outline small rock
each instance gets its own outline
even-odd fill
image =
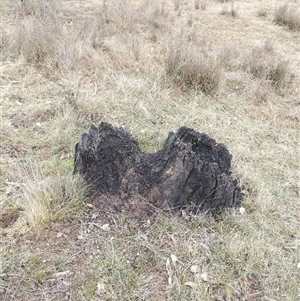
[[[52,275],[55,277],[58,278],[64,278],[69,276],[69,274],[70,276],[72,272],[68,270],[63,272],[58,272]]]
[[[206,282],[207,280],[208,282],[208,274],[205,272],[201,274],[201,276],[202,280]]]
[[[90,208],[94,208],[94,205],[90,203],[86,203],[86,206]]]
[[[196,284],[193,282],[186,282],[184,285],[188,286],[192,288],[196,288]]]
[[[190,271],[195,274],[196,273],[200,272],[199,271],[199,267],[197,265],[193,265],[190,267]]]
[[[239,211],[241,215],[245,214],[246,211],[244,207],[240,207]]]
[[[174,265],[175,267],[175,265],[178,260],[177,256],[173,254],[171,254],[171,256],[170,256],[172,261]]]
[[[104,225],[100,227],[103,231],[110,231],[110,227],[109,224],[104,224]]]
[[[57,238],[61,238],[63,235],[63,233],[62,232],[58,232],[56,236]]]
[[[101,283],[98,283],[97,286],[96,294],[98,295],[102,295],[101,294],[105,293],[106,289],[105,288],[105,284]]]

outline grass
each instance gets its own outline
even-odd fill
[[[238,9],[234,1],[231,1],[233,2],[223,4],[221,12],[222,16],[223,15],[231,16],[235,18],[236,17],[238,17]],[[226,2],[228,1],[223,1]]]
[[[266,17],[268,13],[268,8],[262,5],[257,9],[257,15],[260,17]]]
[[[300,6],[298,5],[294,5],[287,2],[283,5],[278,8],[275,12],[274,18],[274,22],[279,25],[283,25],[287,26],[290,30],[299,30],[300,28]]]
[[[289,61],[277,54],[270,40],[265,40],[263,45],[257,47],[252,50],[246,63],[249,69],[249,72],[256,78],[269,82],[271,86],[278,90],[288,88],[292,75],[290,71]]]
[[[13,300],[227,300],[282,300],[293,301],[299,298],[300,229],[299,220],[299,96],[300,90],[298,30],[285,30],[272,19],[278,11],[271,1],[263,2],[269,13],[263,18],[258,16],[259,1],[238,2],[238,19],[220,15],[221,1],[151,1],[111,1],[107,2],[77,1],[44,2],[31,0],[22,8],[15,2],[4,0],[1,4],[1,110],[0,247],[0,300]],[[233,155],[232,172],[245,194],[242,210],[227,210],[216,220],[203,216],[190,216],[184,211],[177,217],[167,218],[160,215],[141,224],[113,212],[104,212],[88,199],[82,179],[72,176],[75,144],[92,123],[96,125],[105,120],[115,126],[125,126],[140,143],[144,151],[152,152],[160,149],[169,131],[176,131],[182,124],[191,127],[225,144]],[[284,15],[293,12],[288,5]]]
[[[218,89],[221,76],[221,64],[220,54],[209,54],[207,50],[200,51],[195,49],[183,48],[185,47],[171,45],[169,48],[169,53],[166,62],[166,74],[178,85],[186,89],[192,89],[208,94],[213,94]]]
[[[86,189],[83,184],[81,179],[77,177],[63,176],[54,176],[43,179],[35,179],[35,181],[27,182],[23,192],[23,199],[19,206],[22,211],[29,226],[34,228],[40,224],[48,224],[51,222],[64,219],[73,219],[80,216],[86,196]]]

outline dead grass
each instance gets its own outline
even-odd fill
[[[178,45],[171,45],[169,48],[169,53],[166,62],[166,74],[178,85],[186,89],[191,89],[208,94],[212,94],[217,91],[220,83],[222,67],[221,64],[221,55],[218,53],[208,53],[208,50],[197,51],[196,49],[185,48]]]
[[[278,8],[275,12],[274,18],[274,22],[279,25],[283,25],[287,26],[290,30],[299,30],[300,28],[300,7],[288,2]]]
[[[64,219],[70,220],[79,217],[83,208],[84,201],[86,200],[86,190],[81,179],[77,177],[59,176],[54,177],[42,178],[39,176],[35,176],[35,180],[26,182],[23,191],[23,197],[22,202],[17,206],[21,209],[27,223],[33,228],[41,224],[46,225],[50,223]]]
[[[194,7],[197,11],[200,7],[202,9],[200,10],[205,10],[207,7],[207,0],[195,0],[194,5]]]
[[[163,30],[165,14],[163,5],[151,5],[146,1],[137,8],[129,2],[123,3],[122,4],[118,1],[108,3],[104,2],[96,8],[94,12],[86,14],[83,13],[80,18],[76,18],[68,7],[66,10],[60,11],[56,2],[50,3],[46,3],[42,1],[31,0],[17,8],[14,12],[17,21],[10,38],[3,34],[2,41],[2,47],[7,50],[10,56],[22,58],[29,64],[51,71],[57,70],[58,72],[80,68],[88,71],[96,67],[101,69],[106,67],[106,61],[105,56],[116,56],[117,60],[131,59],[135,60],[139,60],[139,45],[136,32],[138,32],[140,27],[146,27],[151,28],[152,35],[157,35],[156,30]],[[111,52],[109,38],[117,34],[115,33],[123,34],[125,38],[129,35],[130,37],[129,47],[131,50],[131,56],[122,57],[124,53]],[[124,44],[119,46],[124,49]],[[76,21],[74,25],[73,20]]]
[[[262,5],[257,9],[257,15],[260,17],[266,17],[268,13],[268,8]]]
[[[235,18],[238,17],[238,8],[235,2],[234,1],[230,1],[230,3],[226,3],[222,5],[221,14],[224,15],[231,16]],[[226,2],[228,1],[223,1]]]
[[[283,30],[270,19],[276,12],[269,0],[264,5],[270,9],[266,18],[257,18],[258,1],[238,2],[239,18],[220,17],[221,1],[205,1],[207,9],[199,11],[195,6],[197,1],[182,2],[175,12],[175,1],[116,1],[102,2],[76,0],[55,2],[27,1],[31,5],[24,11],[15,2],[4,0],[1,4],[1,104],[0,253],[0,300],[201,300],[205,301],[276,300],[299,300],[300,217],[299,212],[299,82],[299,30]],[[228,210],[217,221],[203,216],[189,216],[185,211],[175,218],[158,217],[140,224],[122,215],[102,210],[84,199],[85,190],[80,179],[72,177],[74,147],[80,136],[93,123],[97,125],[102,120],[117,126],[125,126],[139,141],[144,151],[157,151],[168,133],[185,124],[226,144],[233,156],[233,176],[237,178],[245,194],[243,210]]]
[[[265,40],[262,45],[255,48],[252,51],[249,55],[247,64],[250,72],[252,76],[270,83],[270,85],[279,91],[287,90],[289,87],[293,76],[290,70],[289,61],[277,53],[271,41],[269,40]]]

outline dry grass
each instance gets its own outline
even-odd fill
[[[299,63],[299,30],[284,30],[271,21],[276,11],[270,0],[263,4],[270,9],[265,19],[256,17],[260,1],[238,2],[239,18],[220,17],[221,1],[198,1],[208,5],[201,11],[196,7],[197,1],[181,1],[176,12],[175,1],[106,1],[41,1],[29,0],[24,8],[12,1],[4,0],[1,4],[1,95],[0,262],[0,300],[195,300],[212,301],[281,300],[294,301],[299,299],[300,228],[299,203],[299,124],[300,120],[299,101],[300,86]],[[117,126],[126,126],[139,141],[144,151],[158,151],[169,131],[185,125],[205,133],[228,146],[233,156],[232,172],[245,193],[244,210],[228,210],[217,220],[202,216],[190,216],[185,212],[175,218],[158,217],[142,225],[113,212],[105,212],[85,200],[85,190],[80,179],[72,177],[74,147],[82,132],[102,120]]]
[[[23,197],[21,202],[16,205],[21,209],[26,221],[30,227],[34,228],[41,224],[46,225],[53,222],[65,219],[70,220],[80,217],[83,205],[86,200],[86,190],[81,179],[77,177],[65,176],[55,176],[44,178],[38,177],[37,179],[35,175],[35,180],[26,182],[22,193]]]
[[[236,17],[238,17],[238,8],[235,2],[234,1],[230,1],[230,3],[227,3],[223,4],[221,11],[221,14],[224,15],[231,16],[235,18]],[[228,1],[223,1],[226,2]]]
[[[217,91],[220,82],[222,69],[221,62],[222,62],[220,53],[209,53],[208,49],[200,51],[199,50],[186,48],[179,45],[176,46],[172,45],[169,48],[169,53],[166,62],[166,74],[178,85],[186,89],[191,89],[208,94],[212,94]]]
[[[257,10],[257,15],[260,17],[266,17],[268,13],[268,8],[264,6],[260,6]]]
[[[195,0],[194,5],[194,6],[197,11],[200,7],[202,9],[200,10],[205,10],[207,7],[207,0]]]
[[[271,40],[265,40],[263,44],[253,49],[249,55],[246,64],[247,64],[246,68],[249,68],[249,72],[256,78],[263,80],[270,83],[270,85],[279,91],[289,88],[290,83],[293,76],[290,71],[289,61],[285,58],[276,53]]]
[[[275,12],[274,18],[274,22],[279,25],[283,25],[287,26],[290,30],[299,30],[300,28],[300,6],[287,3],[278,8]]]

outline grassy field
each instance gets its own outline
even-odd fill
[[[1,14],[1,112],[0,245],[0,300],[95,300],[250,301],[295,301],[300,299],[300,125],[300,1],[267,1],[167,0],[163,1],[37,0],[2,0],[0,4]],[[169,132],[185,125],[205,133],[226,145],[233,156],[232,172],[245,194],[242,208],[227,211],[217,220],[203,216],[191,216],[183,211],[179,217],[167,218],[159,215],[143,224],[116,213],[98,211],[87,197],[87,190],[81,178],[72,176],[75,144],[92,123],[97,125],[102,121],[127,128],[139,142],[144,151],[153,152],[160,149]]]

